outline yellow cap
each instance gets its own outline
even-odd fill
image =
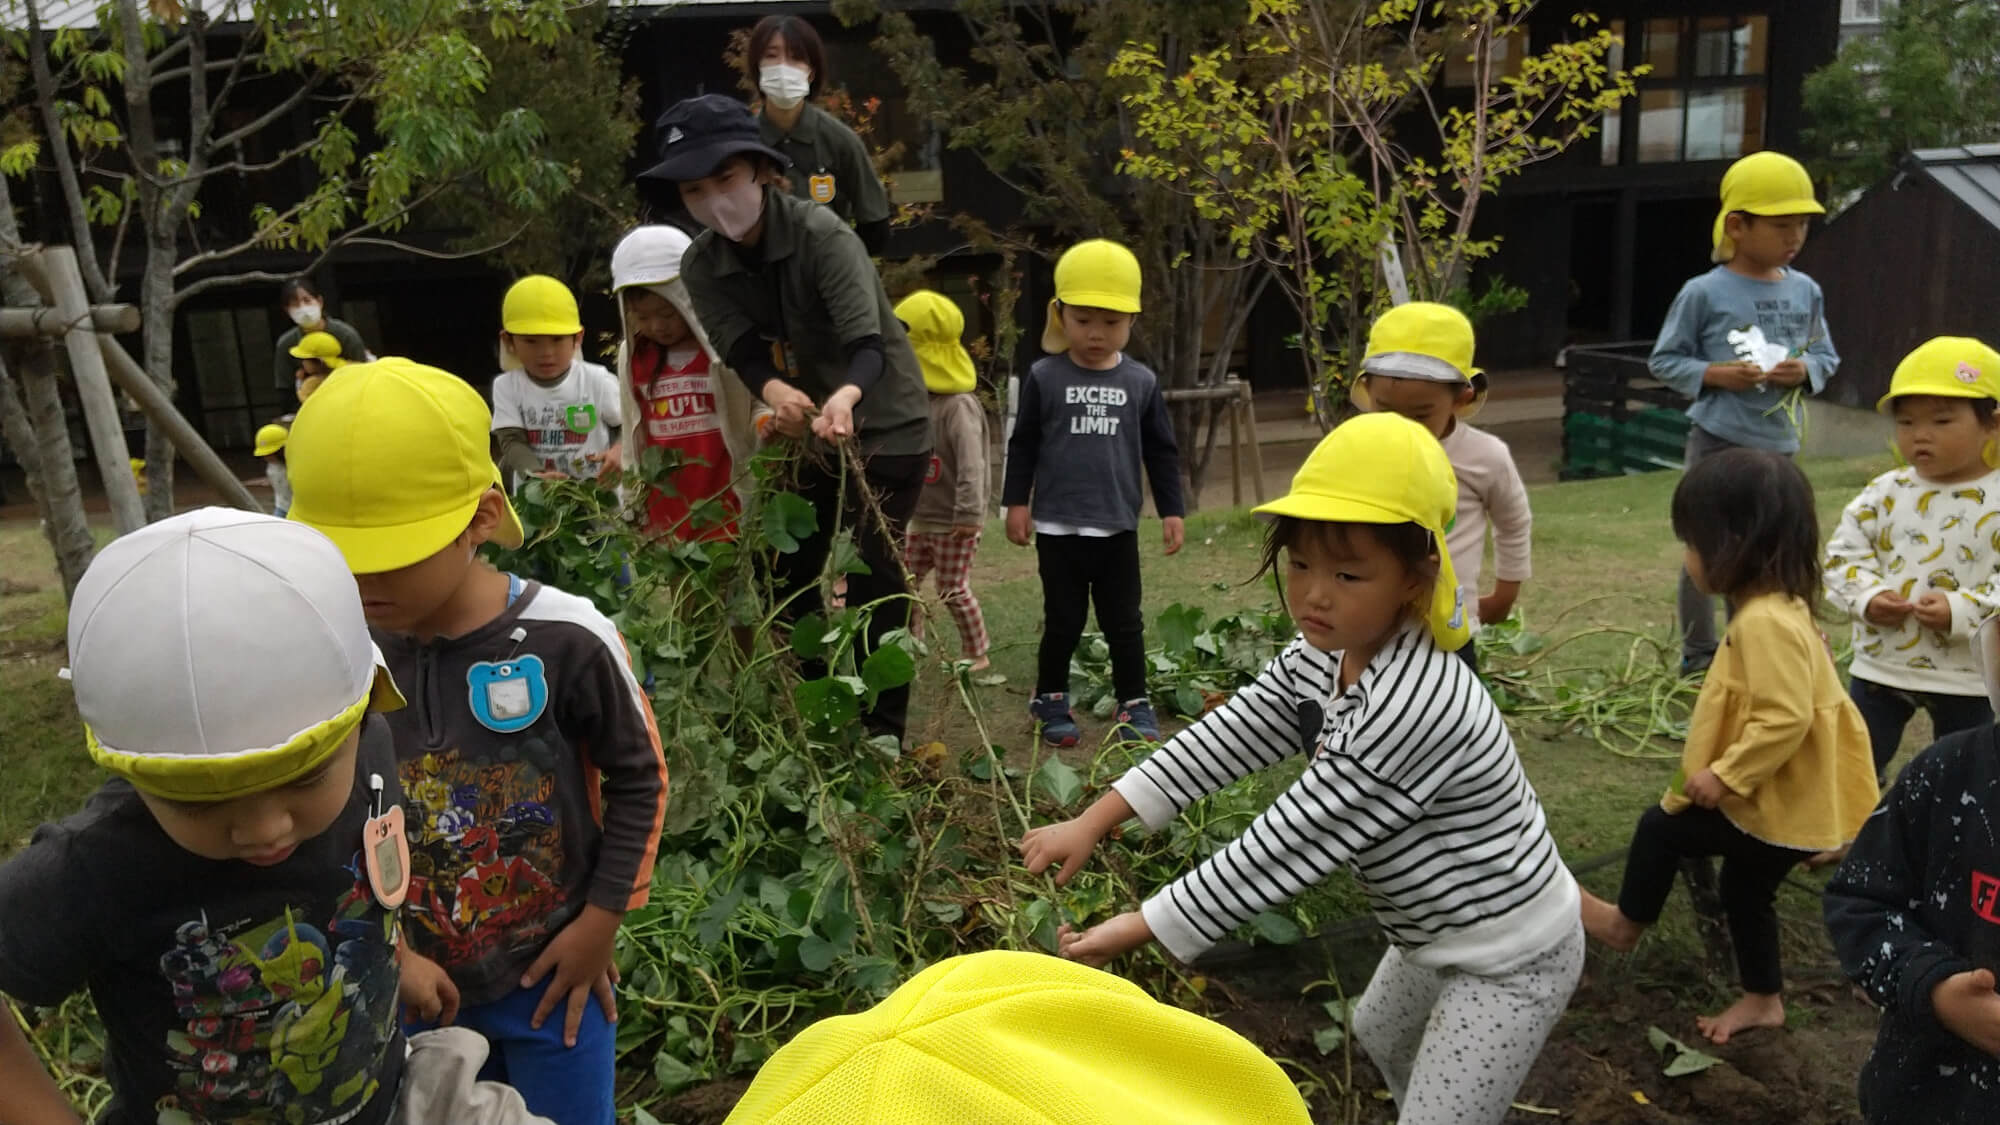
[[[1877,411],[1889,413],[1897,397],[1922,395],[1955,398],[2000,400],[2000,354],[1976,338],[1942,336],[1930,339],[1909,353],[1895,369],[1889,390],[1878,402]]]
[[[1471,640],[1471,624],[1444,536],[1455,517],[1458,495],[1456,476],[1441,445],[1426,427],[1393,413],[1369,413],[1348,420],[1326,436],[1302,464],[1287,495],[1253,510],[1258,516],[1284,516],[1319,522],[1382,524],[1414,523],[1433,534],[1440,567],[1426,621],[1439,647],[1453,652]]]
[[[1130,250],[1120,244],[1104,239],[1092,239],[1073,245],[1059,258],[1054,271],[1055,298],[1049,303],[1047,321],[1042,340],[1044,350],[1052,354],[1068,351],[1068,342],[1061,325],[1059,306],[1065,304],[1135,314],[1141,311],[1142,277],[1139,262]]]
[[[924,970],[868,1012],[828,1018],[811,1026],[767,1061],[726,1122],[730,1125],[925,1125],[932,1122],[1058,1125],[1127,1125],[1138,1122],[1178,1125],[1308,1125],[1308,1109],[1285,1073],[1250,1042],[1214,1021],[1160,1003],[1122,978],[1053,957],[1014,951],[991,951],[948,959]]]
[[[1431,302],[1408,302],[1386,311],[1372,324],[1362,364],[1363,374],[1444,383],[1469,383],[1484,371],[1473,364],[1475,341],[1473,326],[1464,314],[1452,306]],[[1472,401],[1455,412],[1461,419],[1471,419],[1483,405],[1487,393],[1482,385]],[[1363,381],[1356,381],[1349,395],[1363,410],[1375,409]]]
[[[396,570],[431,557],[466,530],[483,495],[501,487],[501,475],[489,452],[490,412],[477,391],[453,374],[400,357],[350,366],[299,409],[287,442],[288,473],[294,496],[289,517],[319,530],[335,543],[356,575]],[[504,547],[519,547],[523,538],[520,521],[501,491],[505,514],[494,540]]]
[[[913,349],[919,361],[927,388],[936,394],[970,393],[976,386],[976,372],[971,358],[961,343],[965,320],[956,303],[932,290],[918,290],[909,295],[895,307],[895,314],[906,326]]]
[[[577,300],[571,291],[559,280],[545,275],[530,275],[515,282],[504,296],[502,313],[503,329],[510,334],[536,336],[572,336],[582,331]]]
[[[353,361],[343,358],[341,345],[336,337],[327,332],[317,331],[304,334],[296,345],[289,349],[288,354],[294,358],[320,360],[331,370],[336,370]]]
[[[286,427],[275,422],[260,427],[255,436],[254,456],[261,457],[269,456],[284,448],[288,434]]]
[[[1811,177],[1795,159],[1773,151],[1752,153],[1735,162],[1724,175],[1721,185],[1721,206],[1712,230],[1713,261],[1728,263],[1736,254],[1734,242],[1725,233],[1726,216],[1735,211],[1761,216],[1824,214],[1824,208],[1816,199]]]

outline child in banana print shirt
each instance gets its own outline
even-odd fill
[[[1919,706],[1930,713],[1937,736],[1990,723],[1993,717],[1970,641],[1980,626],[2000,611],[2000,424],[2000,353],[1971,338],[1939,337],[1920,346],[1901,362],[1878,409],[1894,417],[1897,449],[1905,465],[1875,478],[1847,507],[1828,547],[1824,583],[1830,599],[1847,610],[1854,622],[1850,691],[1868,727],[1879,780],[1901,744],[1904,727]]]

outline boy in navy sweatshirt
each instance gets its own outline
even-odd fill
[[[2000,963],[2000,832],[1990,811],[2000,807],[2000,729],[1990,723],[1943,738],[1911,761],[1862,831],[1824,894],[1825,918],[1843,967],[1883,1010],[1877,1042],[1859,1077],[1863,1116],[1871,1123],[1911,1121],[1964,1122],[1992,1120],[1995,1092],[2000,1090],[2000,994],[1994,990]],[[1978,640],[1989,694],[2000,708],[2000,619],[1987,623]]]
[[[1021,385],[1015,427],[1009,443],[1003,493],[1008,539],[1019,546],[1035,543],[1044,595],[1044,623],[1032,711],[1047,744],[1074,746],[1081,736],[1067,702],[1069,666],[1093,600],[1111,656],[1120,727],[1150,742],[1159,740],[1159,725],[1147,695],[1137,524],[1142,503],[1141,466],[1150,479],[1168,556],[1182,548],[1185,510],[1176,440],[1154,372],[1124,354],[1141,296],[1141,267],[1127,248],[1102,239],[1073,245],[1059,260],[1042,347],[1051,354],[1037,362]]]

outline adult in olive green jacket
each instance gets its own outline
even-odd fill
[[[684,256],[681,275],[712,344],[752,392],[773,409],[777,433],[809,444],[789,487],[816,505],[819,529],[794,552],[773,559],[773,581],[788,618],[795,618],[819,608],[819,580],[836,528],[849,525],[868,573],[848,575],[847,604],[870,607],[869,646],[906,624],[908,601],[899,543],[921,491],[932,447],[927,389],[905,331],[857,234],[828,209],[790,194],[781,186],[785,158],[764,144],[748,107],[721,94],[682,100],[660,118],[661,162],[640,177],[640,192],[657,211],[684,209],[705,228]],[[907,720],[908,688],[882,692],[867,720],[871,733],[902,736]],[[882,517],[864,510],[858,488],[844,485],[840,445],[851,445]],[[809,678],[824,670],[807,666]]]
[[[801,16],[776,15],[763,18],[752,28],[744,61],[747,75],[761,96],[758,114],[761,140],[788,160],[787,175],[795,193],[828,207],[854,228],[871,255],[881,253],[889,237],[891,208],[885,188],[864,142],[850,127],[813,103],[824,82],[827,67],[824,46],[814,27]]]

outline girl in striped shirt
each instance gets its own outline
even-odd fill
[[[1398,415],[1370,413],[1330,433],[1301,468],[1288,495],[1257,510],[1272,520],[1263,569],[1283,568],[1285,601],[1301,633],[1248,687],[1123,776],[1079,818],[1029,831],[1019,845],[1031,873],[1059,864],[1058,883],[1067,882],[1106,833],[1132,815],[1157,828],[1199,798],[1298,752],[1312,759],[1302,776],[1235,841],[1133,911],[1060,939],[1063,955],[1095,966],[1155,939],[1182,961],[1193,958],[1239,925],[1345,866],[1353,869],[1392,942],[1353,1014],[1353,1030],[1397,1101],[1401,1125],[1499,1123],[1576,985],[1585,956],[1577,887],[1560,858],[1498,710],[1473,673],[1451,653],[1470,640],[1468,614],[1441,540],[1456,505],[1456,481],[1442,448],[1425,428]]]

